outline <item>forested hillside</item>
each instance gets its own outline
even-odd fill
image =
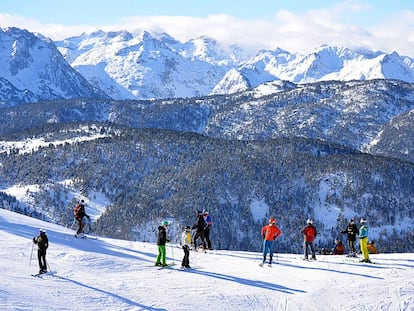
[[[31,194],[33,202],[21,212],[30,213],[33,209],[45,219],[69,226],[72,221],[73,202],[69,194],[71,188],[79,189],[84,196],[91,196],[95,193],[103,193],[112,203],[96,224],[96,232],[113,237],[146,241],[153,241],[155,228],[162,219],[168,218],[181,225],[194,224],[196,210],[209,210],[214,222],[212,236],[214,248],[257,250],[261,241],[260,228],[271,214],[275,216],[284,234],[278,245],[279,251],[296,252],[301,250],[302,239],[299,231],[307,217],[313,218],[320,232],[318,247],[330,246],[350,217],[367,217],[370,221],[372,239],[376,239],[381,251],[413,251],[414,242],[412,225],[414,194],[414,165],[408,162],[365,154],[346,147],[306,138],[284,138],[262,141],[248,141],[211,138],[197,134],[154,129],[134,129],[107,124],[65,124],[47,126],[14,136],[15,139],[43,137],[50,142],[41,148],[23,152],[20,148],[4,149],[0,154],[0,175],[2,185],[27,184],[39,184],[40,190]],[[23,209],[19,202],[3,192],[2,208]],[[75,141],[75,138],[87,136],[88,140]]]

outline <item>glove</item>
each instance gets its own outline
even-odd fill
[[[262,235],[263,239],[265,239],[265,235]]]
[[[36,243],[36,240],[33,236],[33,243]]]

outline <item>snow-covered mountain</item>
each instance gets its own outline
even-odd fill
[[[175,243],[167,244],[167,262],[176,264],[163,270],[153,266],[157,252],[156,244],[103,238],[91,239],[75,239],[73,230],[0,209],[0,228],[2,275],[0,302],[1,310],[9,311],[20,310],[84,310],[93,311],[146,310],[150,311],[183,310],[291,310],[393,310],[408,311],[414,309],[413,268],[414,254],[406,253],[382,254],[370,255],[375,264],[364,264],[350,261],[339,255],[317,255],[317,262],[302,261],[299,254],[275,254],[273,267],[258,267],[262,255],[258,252],[249,252],[217,250],[206,253],[190,252],[190,270],[179,270],[184,251]],[[39,228],[46,229],[50,244],[46,257],[51,273],[35,278],[29,275],[38,271],[37,255],[31,239],[38,234]],[[167,230],[170,238],[173,230]],[[173,222],[169,229],[175,228]]]
[[[125,31],[115,32],[108,32],[99,31],[92,33],[70,38],[56,43],[64,56],[91,84],[102,89],[114,99],[139,99],[160,98],[193,97],[209,94],[225,73],[238,62],[235,55],[237,49],[228,53],[221,47],[217,41],[204,37],[193,39],[185,43],[181,43],[167,34],[163,33],[156,38],[148,32],[135,36]]]
[[[394,52],[389,54],[367,51],[356,51],[341,47],[322,46],[309,52],[293,54],[281,49],[260,51],[255,57],[245,62],[236,68],[232,68],[214,88],[212,94],[226,94],[245,90],[249,88],[256,87],[266,82],[277,80],[284,80],[296,83],[308,83],[321,81],[338,80],[344,81],[382,79],[397,79],[411,83],[414,82],[414,59],[401,56]]]
[[[91,34],[85,34],[56,43],[67,60],[94,85],[101,88],[115,99],[132,98],[139,99],[156,98],[189,97],[212,94],[227,94],[245,90],[270,81],[284,80],[296,83],[306,83],[331,80],[344,80],[397,79],[408,82],[414,82],[414,62],[412,58],[400,56],[395,52],[391,54],[361,50],[352,50],[342,47],[322,46],[313,50],[295,54],[282,49],[260,51],[256,56],[246,59],[240,48],[224,49],[218,42],[204,36],[182,43],[164,33],[156,37],[146,32],[139,36],[134,36],[127,32],[108,32],[98,31]]]
[[[26,30],[22,30],[17,28],[9,28],[5,29],[0,29],[0,101],[9,105],[17,104],[23,102],[33,102],[45,100],[76,98],[108,98],[99,88],[92,87],[85,78],[70,66],[62,56],[52,41],[39,34],[33,34]]]
[[[294,54],[282,49],[259,51],[256,56],[248,59],[242,49],[236,46],[227,47],[213,39],[203,36],[182,43],[165,33],[153,34],[146,32],[135,34],[125,31],[108,32],[100,31],[69,38],[55,43],[39,34],[35,34],[16,28],[8,28],[0,32],[0,98],[4,104],[62,98],[101,98],[107,95],[114,99],[151,99],[184,98],[218,94],[229,94],[260,86],[264,83],[282,80],[298,84],[331,80],[348,81],[352,80],[395,79],[414,83],[414,60],[407,56],[400,56],[395,52],[390,54],[363,50],[353,50],[343,47],[322,46],[312,50]]]

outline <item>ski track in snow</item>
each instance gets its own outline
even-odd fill
[[[176,265],[162,269],[154,266],[157,249],[155,244],[117,240],[100,237],[96,240],[74,238],[72,230],[0,209],[0,240],[2,247],[0,258],[2,265],[2,281],[0,285],[0,310],[12,311],[45,310],[58,310],[119,311],[142,310],[158,311],[169,310],[251,310],[280,311],[313,310],[410,311],[414,309],[414,254],[380,254],[371,256],[376,265],[345,261],[344,256],[317,256],[318,261],[302,261],[297,254],[277,254],[273,267],[258,267],[262,255],[252,252],[217,250],[204,253],[190,251],[190,264],[195,269],[179,270],[183,253],[179,246],[167,246],[167,261]],[[53,275],[47,274],[36,278],[30,275],[38,272],[36,251],[31,240],[40,227],[47,229],[50,242],[47,257]]]

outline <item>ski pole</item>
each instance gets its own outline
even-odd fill
[[[173,264],[175,264],[174,254],[173,249],[173,247],[171,243],[169,243],[171,248],[172,256],[173,260]]]
[[[278,252],[276,240],[275,239],[276,253],[276,263],[278,263]]]
[[[48,261],[48,260],[45,259],[48,269],[50,273],[53,273]]]
[[[33,253],[34,247],[34,243],[32,243],[32,247],[30,259],[29,264],[29,268],[31,265],[31,264]]]
[[[258,257],[261,252],[263,252],[263,243],[264,243],[261,239],[260,246],[259,250],[256,254],[255,260],[257,260]]]

